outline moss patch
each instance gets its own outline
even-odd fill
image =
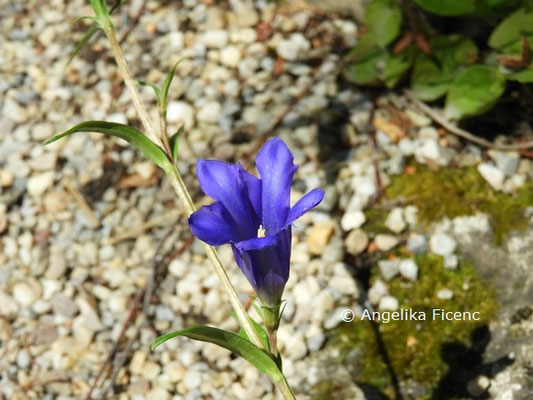
[[[402,383],[411,380],[418,382],[430,393],[447,372],[449,367],[443,359],[441,352],[445,343],[459,343],[469,347],[473,331],[491,320],[497,308],[492,291],[479,279],[475,270],[469,261],[461,261],[458,270],[451,271],[444,268],[442,258],[435,255],[424,254],[416,257],[416,261],[419,267],[419,278],[417,282],[406,282],[397,277],[388,283],[389,292],[398,299],[401,308],[425,312],[427,321],[393,321],[377,324],[384,347],[388,354],[393,369]],[[354,380],[360,383],[371,385],[393,398],[393,390],[390,374],[382,356],[372,322],[357,319],[353,322],[344,324],[333,332],[332,345],[340,347],[340,354],[345,355],[357,348],[360,354],[355,369]],[[450,321],[432,320],[432,311],[435,307],[450,311],[478,311],[481,317],[480,321]],[[454,297],[450,300],[441,300],[436,297],[436,292],[445,287],[453,291]],[[379,270],[375,268],[370,282],[380,278]]]
[[[415,172],[411,175],[405,174],[392,177],[391,184],[387,187],[386,192],[388,198],[403,198],[409,203],[418,207],[420,221],[427,225],[446,216],[450,218],[465,215],[472,215],[479,211],[488,214],[493,228],[495,241],[501,243],[509,231],[526,229],[529,220],[524,214],[524,207],[533,206],[533,184],[529,181],[520,188],[515,195],[510,195],[496,191],[485,181],[475,167],[463,168],[444,168],[434,171],[423,165],[414,164]]]

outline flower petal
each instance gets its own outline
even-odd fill
[[[289,276],[289,265],[291,241],[291,226],[278,232],[275,236],[269,236],[250,240],[232,245],[236,261],[242,271],[245,275],[257,294],[263,304],[274,305],[279,303],[284,288]]]
[[[313,208],[321,202],[323,198],[325,193],[322,189],[313,189],[308,193],[303,196],[291,209],[287,218],[285,225],[289,225],[308,211]]]
[[[262,224],[268,234],[273,234],[281,229],[285,224],[290,208],[290,193],[293,176],[298,167],[293,162],[293,155],[283,141],[277,137],[268,141],[259,152],[256,161],[256,165],[261,177],[262,185]]]
[[[242,167],[239,162],[238,167],[240,172],[244,183],[247,189],[249,198],[257,218],[256,225],[259,225],[261,222],[262,209],[261,200],[261,190],[262,184],[261,180],[248,172]]]
[[[210,205],[204,206],[199,210],[195,212],[189,217],[188,222],[192,233],[201,240],[211,245],[216,246],[230,242],[234,242],[238,240],[238,233],[228,212],[220,202],[216,202]]]
[[[239,232],[239,241],[257,236],[257,228],[254,222],[252,208],[242,176],[237,165],[228,164],[224,162],[213,160],[198,160],[197,165],[197,174],[200,185],[205,194],[221,202],[233,219],[235,223],[234,225]]]
[[[269,236],[258,238],[254,238],[247,240],[235,243],[236,248],[241,251],[261,250],[267,247],[273,246],[277,244],[277,237],[273,235],[274,236]]]

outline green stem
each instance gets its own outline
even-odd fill
[[[113,27],[106,27],[104,30],[110,44],[111,49],[123,78],[125,84],[131,96],[133,103],[148,137],[160,147],[165,148],[159,136],[153,126],[148,113],[142,101],[136,85],[128,66],[117,39]]]

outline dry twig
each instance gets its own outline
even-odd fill
[[[403,90],[408,99],[417,107],[428,116],[443,127],[449,132],[469,141],[484,147],[491,149],[506,151],[515,151],[527,149],[533,147],[533,141],[516,144],[495,144],[489,141],[476,136],[469,132],[457,126],[448,120],[442,115],[416,98],[409,90]]]

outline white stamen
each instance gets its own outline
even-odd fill
[[[262,225],[260,225],[257,232],[257,237],[260,238],[266,237],[266,232]]]

